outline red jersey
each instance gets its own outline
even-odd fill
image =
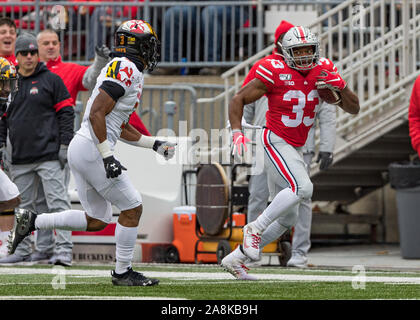
[[[69,92],[72,99],[72,103],[74,107],[77,98],[77,94],[81,91],[87,91],[87,89],[83,87],[82,80],[84,75],[88,67],[80,65],[74,63],[62,62],[61,56],[59,56],[54,60],[49,60],[46,64],[47,68],[52,72],[58,75],[63,81],[66,87]]]
[[[255,77],[264,83],[267,87],[268,109],[266,116],[266,127],[282,138],[288,143],[296,147],[302,147],[306,142],[308,133],[314,122],[315,116],[321,102],[315,84],[322,69],[336,72],[338,70],[329,59],[321,58],[318,65],[304,74],[294,69],[289,67],[279,55],[273,54],[258,61],[251,70],[255,70]]]
[[[420,77],[418,77],[415,82],[413,87],[410,99],[408,118],[409,126],[409,133],[411,140],[412,145],[415,150],[420,154]]]

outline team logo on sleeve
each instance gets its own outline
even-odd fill
[[[121,62],[117,60],[110,64],[107,70],[106,77],[108,77],[112,78],[117,79],[117,75],[118,75]]]
[[[134,71],[132,68],[127,66],[123,68],[121,68],[121,61],[114,61],[114,62],[110,64],[107,70],[106,77],[112,78],[118,80],[122,82],[128,87],[130,87],[132,83],[132,78]]]

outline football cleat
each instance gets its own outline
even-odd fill
[[[257,280],[257,278],[248,274],[249,268],[245,266],[245,262],[246,263],[250,261],[240,250],[238,246],[234,251],[222,259],[220,266],[233,275],[236,279],[241,280]]]
[[[115,273],[115,271],[111,271],[112,279],[112,284],[118,286],[150,286],[157,285],[160,281],[156,279],[151,279],[146,277],[141,273],[135,271],[131,268],[130,267],[126,273],[120,274]]]
[[[32,211],[27,209],[19,208],[15,209],[14,222],[13,228],[10,232],[8,240],[8,253],[13,254],[21,241],[29,235],[35,230],[35,225],[36,213]]]
[[[261,251],[259,246],[261,241],[261,234],[251,223],[245,226],[244,225],[243,232],[244,235],[243,240],[243,250],[244,254],[250,258],[252,260],[260,260],[261,256],[260,258]]]

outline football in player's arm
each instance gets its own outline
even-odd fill
[[[237,129],[241,130],[241,122],[244,105],[254,102],[266,94],[268,90],[266,85],[262,81],[257,78],[255,78],[237,92],[231,100],[229,104],[229,117],[232,129],[233,130]],[[338,90],[341,96],[341,102],[337,105],[345,111],[351,114],[357,114],[360,109],[359,100],[356,94],[346,85],[344,81],[338,73],[334,75],[328,71],[329,75],[327,80],[332,80],[337,79],[343,87],[339,87],[335,84],[331,86]],[[325,78],[321,79],[325,81]]]

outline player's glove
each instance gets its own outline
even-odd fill
[[[338,72],[334,72],[334,73],[327,70],[323,69],[317,77],[317,81],[316,84],[317,89],[322,89],[327,88],[336,91],[340,92],[341,91],[346,87],[346,83],[342,78]]]
[[[120,162],[113,157],[112,155],[102,159],[103,160],[107,178],[115,178],[119,176],[122,172],[122,170],[128,170],[123,166],[122,166]]]
[[[320,167],[319,165],[320,170],[325,170],[332,164],[333,160],[333,154],[330,152],[324,152],[320,151],[318,155],[318,157],[316,161],[318,164],[320,161]]]
[[[61,167],[62,171],[67,163],[67,154],[68,146],[66,145],[60,145],[60,148],[58,154],[58,159],[60,163]]]
[[[232,147],[233,145],[232,151],[232,155],[235,156],[236,152],[240,157],[242,154],[242,149],[244,149],[244,153],[245,151],[246,153],[247,149],[246,143],[250,142],[251,140],[246,137],[241,130],[237,129],[233,129],[235,130],[232,130]]]
[[[101,45],[103,46],[96,46],[95,49],[96,54],[100,57],[107,60],[109,59],[111,51],[110,50],[106,45]]]
[[[166,141],[155,140],[152,149],[165,158],[165,160],[169,160],[170,159],[174,156],[175,152],[175,146],[178,144]]]

